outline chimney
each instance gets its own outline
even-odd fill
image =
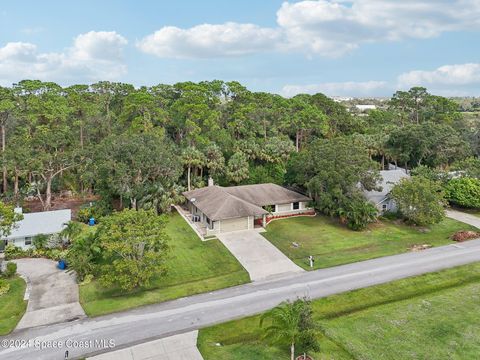
[[[210,186],[214,186],[214,182],[212,178],[209,176],[208,179],[208,184],[209,188]]]
[[[18,207],[14,208],[14,213],[18,214],[22,214],[23,212],[23,211],[22,207]]]

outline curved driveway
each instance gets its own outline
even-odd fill
[[[451,218],[456,220],[470,225],[480,229],[480,217],[467,213],[458,211],[456,210],[447,210],[446,213],[447,217]]]
[[[57,269],[56,262],[50,260],[38,258],[39,259],[19,259],[14,261],[17,263],[17,272],[27,279],[27,290],[28,302],[27,309],[25,314],[17,326],[16,330],[56,323],[69,321],[75,319],[85,317],[85,313],[80,305],[79,300],[78,286],[73,273],[68,273],[62,270]]]

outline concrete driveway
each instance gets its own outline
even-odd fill
[[[16,330],[67,321],[85,317],[85,314],[79,302],[78,286],[75,280],[75,275],[56,268],[57,263],[53,261],[45,259],[16,259],[18,273],[27,279],[27,289],[26,296],[28,300],[27,310],[17,326]]]
[[[254,230],[247,230],[221,234],[217,236],[220,240],[245,268],[249,274],[252,281],[264,280],[270,277],[298,273],[304,271],[267,240]]]
[[[446,213],[447,217],[451,218],[456,220],[470,225],[480,229],[480,218],[474,215],[454,210],[447,210]]]

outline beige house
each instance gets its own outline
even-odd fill
[[[230,187],[222,187],[214,185],[182,193],[187,200],[187,207],[193,222],[205,226],[207,235],[212,235],[220,233],[242,230],[252,229],[256,226],[265,226],[272,218],[312,213],[312,209],[307,206],[312,198],[272,183],[266,184],[247,185]]]

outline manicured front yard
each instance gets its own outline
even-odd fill
[[[368,230],[357,232],[351,230],[339,224],[337,220],[323,216],[299,217],[274,221],[268,225],[267,232],[261,234],[297,264],[305,269],[309,270],[308,256],[313,255],[315,259],[314,269],[323,268],[359,261],[406,252],[413,245],[428,244],[434,246],[438,246],[452,243],[450,236],[459,230],[475,230],[473,227],[448,218],[441,223],[427,228],[417,228],[387,220],[372,224]],[[292,242],[298,243],[298,247],[293,247]]]
[[[223,245],[218,239],[202,242],[178,213],[172,213],[167,226],[167,231],[171,238],[171,250],[168,262],[168,276],[155,279],[149,288],[144,289],[128,294],[115,289],[105,289],[96,281],[80,286],[80,301],[88,316],[96,316],[139,306],[173,299],[194,294],[242,284],[250,281],[248,274],[240,264]]]
[[[23,300],[25,292],[26,285],[24,280],[17,276],[6,280],[10,285],[10,291],[0,297],[0,335],[5,335],[11,332],[16,326],[22,317],[26,310],[27,302]]]
[[[477,359],[480,352],[480,319],[478,315],[480,308],[480,263],[468,265],[341,294],[313,301],[314,316],[320,325],[319,337],[321,352],[313,355],[314,359],[370,359]],[[289,359],[289,347],[273,346],[263,339],[258,316],[247,318],[203,329],[199,333],[198,346],[205,360],[222,359],[226,360]]]

